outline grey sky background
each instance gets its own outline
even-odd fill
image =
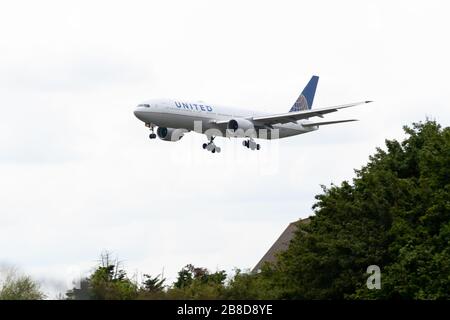
[[[0,264],[14,265],[43,281],[46,290],[52,294],[65,290],[71,279],[90,271],[102,250],[110,250],[124,261],[127,270],[158,274],[163,270],[170,281],[185,264],[189,263],[213,269],[252,268],[289,222],[311,214],[315,195],[320,192],[320,184],[339,183],[354,176],[353,169],[362,166],[386,138],[403,139],[402,125],[432,117],[446,127],[450,121],[448,82],[450,73],[448,33],[450,29],[448,1],[72,1],[1,1],[0,10]],[[176,143],[148,140],[148,130],[133,115],[133,108],[143,100],[162,97],[199,100],[281,113],[287,112],[312,74],[320,75],[314,106],[327,106],[369,99],[376,103],[337,112],[326,119],[359,118],[360,122],[324,127],[316,132],[278,141],[262,142],[262,151],[252,152],[243,148],[240,140],[216,140],[223,153],[214,155],[200,148],[206,137],[192,133]]]

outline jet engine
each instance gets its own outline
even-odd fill
[[[179,141],[187,130],[183,129],[179,129],[162,127],[158,127],[157,131],[157,135],[161,140],[168,141]]]
[[[250,121],[246,119],[240,118],[236,118],[238,119],[233,119],[228,122],[227,126],[228,132],[229,132],[234,136],[242,137],[246,137],[255,136],[256,131],[253,122]]]

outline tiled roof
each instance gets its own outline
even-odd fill
[[[288,247],[295,234],[296,228],[297,223],[309,223],[311,219],[307,218],[306,219],[302,219],[295,222],[290,223],[288,226],[267,252],[261,259],[253,269],[252,272],[258,272],[261,268],[265,262],[271,263],[276,261],[276,255],[280,252],[285,251]]]

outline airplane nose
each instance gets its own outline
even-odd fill
[[[135,110],[134,113],[135,116],[140,120],[142,120],[143,112],[139,110]]]

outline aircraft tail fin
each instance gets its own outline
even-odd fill
[[[289,112],[294,112],[299,111],[310,110],[312,107],[316,89],[318,83],[319,77],[317,76],[312,76],[310,80],[303,90],[301,94],[297,99],[293,106],[291,108]]]

